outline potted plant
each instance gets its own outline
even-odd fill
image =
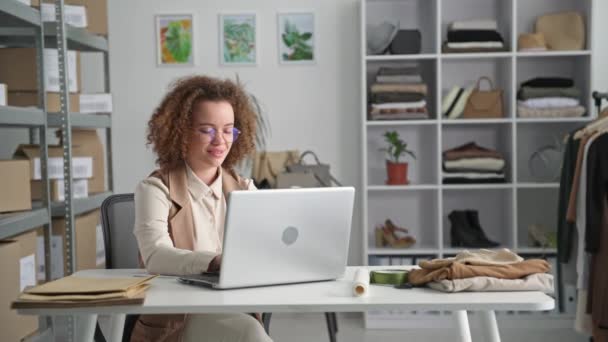
[[[401,139],[396,131],[385,132],[384,137],[388,145],[388,148],[380,149],[388,154],[386,164],[388,180],[385,182],[389,185],[397,185],[410,184],[407,176],[408,170],[408,162],[400,162],[400,158],[405,154],[409,154],[412,158],[417,159],[413,151],[407,149],[407,144]]]

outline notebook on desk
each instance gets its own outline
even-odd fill
[[[223,289],[306,282],[333,280],[342,276],[346,268],[355,192],[353,187],[282,189],[255,191],[233,191],[228,199],[228,209],[226,218],[222,260],[219,274],[206,274],[178,277],[179,282]]]

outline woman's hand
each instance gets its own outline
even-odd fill
[[[219,272],[220,270],[222,255],[220,254],[213,258],[208,267],[207,272]]]

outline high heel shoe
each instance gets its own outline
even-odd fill
[[[388,246],[394,248],[408,248],[412,246],[416,243],[416,239],[407,233],[410,232],[405,228],[396,226],[390,219],[386,219],[384,226],[377,226],[375,232],[376,242],[376,246],[380,245],[383,247]],[[381,240],[380,244],[377,242]]]

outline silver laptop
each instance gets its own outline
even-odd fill
[[[333,280],[342,276],[346,268],[355,192],[354,187],[333,187],[327,188],[286,189],[251,191],[235,191],[230,194],[226,219],[221,270],[219,274],[207,274],[178,277],[180,282],[208,286],[219,289],[247,287],[280,284]]]

